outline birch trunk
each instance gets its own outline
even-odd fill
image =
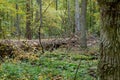
[[[80,31],[80,14],[79,1],[77,0],[75,0],[75,32],[77,35]]]

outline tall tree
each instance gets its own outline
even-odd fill
[[[30,0],[26,0],[26,38],[28,39],[32,39],[31,29],[30,25],[31,27],[31,12],[30,5],[31,1]]]
[[[2,18],[0,14],[0,38],[2,38]],[[0,9],[0,13],[1,15],[1,11]]]
[[[80,13],[79,0],[75,0],[75,32],[77,35],[80,31]]]
[[[39,29],[38,33],[39,37],[39,42],[40,46],[42,49],[42,53],[44,53],[44,48],[41,41],[41,31],[43,19],[42,10],[42,0],[37,0],[37,1],[39,5],[40,18],[39,22],[40,20],[40,25],[38,31]]]
[[[87,6],[87,0],[82,0],[81,13],[81,47],[83,48],[87,48],[87,44],[86,33],[86,23],[87,25],[86,20],[87,22],[86,18]]]
[[[98,68],[99,80],[120,80],[120,0],[97,0],[100,7],[101,13],[101,36],[100,53],[100,60],[98,66]]]
[[[58,10],[58,0],[55,0],[56,4],[56,10]]]
[[[70,17],[70,13],[71,15],[70,8],[70,0],[67,0],[67,4],[68,16],[68,25],[70,28],[71,23],[70,20],[71,22]]]
[[[15,24],[17,33],[18,39],[20,39],[20,21],[18,20],[20,20],[18,12],[19,8],[17,2],[16,4],[16,20]]]

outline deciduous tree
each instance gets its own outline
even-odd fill
[[[87,26],[86,20],[87,22],[86,18],[87,6],[87,0],[82,0],[81,14],[81,47],[86,48],[87,48],[87,44],[86,35],[86,26],[87,28],[86,24]]]
[[[31,14],[30,3],[31,1],[30,0],[26,0],[26,38],[30,40],[31,38],[32,40],[31,27]]]
[[[120,80],[120,0],[97,0],[100,7],[101,15],[101,35],[100,52],[100,59],[98,67],[99,79],[100,80]]]

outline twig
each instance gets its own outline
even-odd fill
[[[75,73],[74,80],[77,80],[77,75],[81,62],[81,58],[80,60]]]

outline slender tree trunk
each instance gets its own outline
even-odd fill
[[[31,5],[30,6],[31,12],[30,17],[31,15],[31,38],[33,38],[33,33],[34,31],[33,26],[35,25],[32,25],[34,21],[34,3],[33,5],[34,1],[32,0],[31,1]]]
[[[81,36],[80,34],[81,38],[80,37],[81,41],[81,47],[83,48],[87,48],[87,44],[86,33],[86,23],[87,25],[86,20],[87,22],[86,18],[87,6],[87,0],[82,0],[81,14]]]
[[[26,38],[30,40],[31,39],[32,39],[31,29],[30,25],[31,27],[31,15],[30,4],[30,0],[27,0],[26,3]]]
[[[80,31],[80,14],[79,1],[77,0],[75,0],[75,32],[77,35]]]
[[[67,4],[68,16],[68,26],[70,29],[71,25],[71,21],[70,14],[71,16],[70,5],[70,0],[67,0]],[[68,34],[72,31],[70,30]]]
[[[20,23],[19,19],[20,20],[18,12],[19,7],[18,9],[18,4],[16,4],[16,23],[15,23],[17,34],[19,40],[20,38],[20,33],[21,35],[20,30],[20,24],[19,21]]]
[[[0,40],[2,37],[2,21],[1,10],[0,11]]]
[[[34,15],[33,12],[34,14],[34,9],[33,0],[31,0],[31,6],[30,4],[31,12],[31,22],[32,24]]]
[[[92,11],[92,0],[90,0],[89,4],[90,4],[89,8],[90,6],[89,13],[89,26],[91,29],[92,25],[92,15],[91,17]]]
[[[10,18],[11,22],[10,20],[11,26],[10,24],[11,27],[10,28],[11,36],[14,36],[13,31],[14,33],[13,28],[15,24],[15,21],[13,17],[11,16]]]
[[[0,36],[2,32],[2,24],[1,26],[2,22],[2,19],[0,17]]]
[[[120,80],[120,0],[97,0],[100,6],[101,12],[101,36],[100,53],[100,60],[98,66],[98,70],[99,80]]]
[[[2,31],[2,24],[1,26],[2,23],[2,19],[0,19],[0,35]]]
[[[40,21],[39,32],[38,31],[39,37],[39,42],[42,49],[42,53],[44,53],[44,49],[41,41],[41,31],[43,19],[41,18],[43,18],[42,15],[42,0],[40,0],[39,7],[40,5]]]
[[[5,24],[2,23],[2,38],[5,39],[6,39],[6,35],[4,29],[3,31],[3,27],[5,27]],[[3,9],[2,12],[3,10],[2,15],[2,21],[5,21],[5,14]]]
[[[56,0],[56,10],[58,10],[58,0]]]

